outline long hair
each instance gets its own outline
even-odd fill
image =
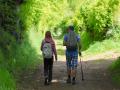
[[[46,31],[45,36],[45,38],[51,38],[52,40],[52,36],[50,31]]]

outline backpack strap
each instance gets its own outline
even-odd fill
[[[53,45],[49,42],[46,42],[44,38],[43,42],[43,46],[45,43],[50,43],[51,45],[51,46]]]

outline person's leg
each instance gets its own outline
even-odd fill
[[[68,78],[71,78],[71,70],[69,66],[67,69],[67,72]]]
[[[67,68],[67,72],[68,78],[67,79],[67,83],[71,83],[71,58],[69,53],[67,53],[66,56],[66,60]]]
[[[72,68],[71,72],[71,76],[74,80],[76,78],[77,68],[77,61],[76,60],[72,60]]]
[[[52,81],[52,77],[53,65],[53,59],[52,57],[49,61],[49,77],[48,81],[51,82]]]
[[[71,70],[68,66],[67,68],[67,72],[68,78],[67,79],[67,83],[71,83]]]
[[[78,54],[77,56],[76,52],[72,58],[72,69],[71,73],[72,79],[72,84],[75,84],[76,82],[75,83],[76,79],[77,68],[78,62]]]
[[[77,83],[74,81],[76,81],[76,77],[77,69],[72,69],[71,73],[72,79],[72,84],[73,84]]]
[[[76,77],[77,69],[76,71],[77,67],[76,69],[72,69],[71,72],[71,77]]]
[[[45,80],[44,84],[47,85],[48,81],[48,60],[44,58],[44,74]]]

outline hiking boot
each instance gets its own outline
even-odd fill
[[[45,85],[49,85],[48,80],[48,78],[45,78],[44,86]]]
[[[48,80],[48,84],[51,84],[52,80]]]
[[[71,83],[71,78],[68,78],[67,81],[68,84]]]
[[[76,80],[72,80],[72,85],[75,85],[76,84]]]
[[[50,78],[49,77],[48,82],[52,82],[52,79]]]

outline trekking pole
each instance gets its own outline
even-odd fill
[[[80,57],[80,61],[81,69],[81,73],[82,81],[84,81],[84,77],[82,64],[81,55]]]

